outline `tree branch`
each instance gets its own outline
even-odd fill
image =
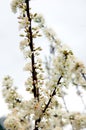
[[[49,106],[54,95],[56,95],[56,91],[57,87],[60,83],[60,81],[62,77],[61,75],[58,80],[57,85],[54,89],[51,95],[49,100],[44,109],[42,112],[43,115],[44,114]],[[41,120],[41,117],[42,115],[41,115],[37,121],[38,124]]]
[[[86,77],[84,73],[81,72],[81,74],[85,81],[86,81]]]
[[[27,6],[26,10],[28,19],[30,23],[29,28],[29,37],[28,37],[30,40],[30,48],[32,53],[31,57],[32,67],[32,72],[33,84],[33,88],[34,98],[38,100],[39,102],[39,89],[40,88],[36,87],[37,83],[37,74],[35,66],[35,58],[33,46],[33,42],[32,29],[31,21],[30,12],[29,1],[31,0],[26,0],[26,6]],[[38,120],[35,120],[35,126],[34,130],[38,130],[38,128],[37,124]]]
[[[33,86],[34,88],[33,89],[34,97],[38,99],[39,102],[39,89],[36,87],[37,83],[37,74],[35,66],[35,59],[33,46],[33,42],[32,29],[31,21],[29,7],[30,9],[29,4],[29,0],[26,0],[26,4],[27,6],[26,10],[28,19],[30,23],[29,27],[29,31],[30,37],[29,35],[30,41],[30,48],[32,53],[31,57],[32,67],[32,74],[33,82]]]
[[[60,78],[58,80],[57,85],[54,89],[50,97],[50,98],[43,111],[44,114],[46,110],[51,102],[51,101],[53,97],[56,93],[56,89],[59,84],[60,84],[60,81],[62,77],[61,75]]]

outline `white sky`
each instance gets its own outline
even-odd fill
[[[86,64],[86,46],[85,48],[86,40],[86,0],[32,0],[31,4],[34,11],[36,11],[43,14],[46,20],[48,26],[53,28],[56,32],[57,33],[59,38],[65,43],[69,45],[73,50],[76,56]],[[18,30],[18,26],[16,16],[11,12],[10,5],[10,0],[0,0],[0,44],[0,106],[0,116],[5,115],[6,111],[5,112],[6,107],[3,100],[2,101],[1,88],[1,82],[3,77],[8,74],[12,76],[14,78],[16,86],[17,85],[19,85],[20,88],[21,86],[25,80],[27,75],[22,70],[22,69],[24,65],[24,60],[22,54],[19,49],[19,39],[20,41],[18,34],[19,34]]]

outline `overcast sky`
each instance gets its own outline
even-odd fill
[[[86,0],[32,0],[31,3],[33,10],[43,14],[45,18],[46,22],[48,26],[53,28],[56,32],[58,36],[62,41],[70,46],[74,52],[76,56],[77,57],[86,64],[86,20]],[[3,77],[8,74],[13,76],[12,77],[15,79],[15,84],[17,85],[21,85],[19,86],[20,88],[23,82],[24,82],[26,78],[26,74],[22,71],[22,69],[24,65],[24,60],[22,54],[19,49],[19,40],[20,40],[19,36],[17,20],[17,15],[15,15],[11,12],[10,5],[10,0],[1,0],[0,3],[0,89],[1,87],[1,82]],[[2,111],[0,114],[0,116],[5,114],[5,112],[3,111],[3,107],[7,108],[6,107],[3,100],[1,100],[2,98],[1,93],[0,91],[0,105],[2,102],[2,107],[0,107],[0,112]]]

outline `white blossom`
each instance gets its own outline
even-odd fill
[[[35,14],[34,17],[34,21],[39,24],[40,27],[44,27],[44,23],[45,21],[42,15],[40,14]]]
[[[19,21],[19,30],[26,28],[30,27],[29,26],[29,24],[28,17],[18,17]]]
[[[9,76],[5,76],[7,77],[4,77],[2,85],[5,86],[9,87],[8,88],[12,86],[13,84],[13,79]]]
[[[32,68],[31,63],[27,63],[24,68],[25,71],[32,71]]]
[[[24,50],[25,47],[29,45],[29,43],[28,39],[25,38],[25,39],[20,42],[20,49],[23,50]]]
[[[21,5],[22,5],[23,2],[25,2],[25,0],[12,0],[11,3],[11,8],[14,13],[18,12],[17,11],[17,8]]]

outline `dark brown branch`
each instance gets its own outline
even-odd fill
[[[37,83],[37,74],[35,66],[35,57],[34,53],[33,42],[32,29],[31,20],[30,13],[29,0],[26,0],[26,6],[27,6],[26,10],[28,19],[30,23],[29,28],[29,34],[28,38],[30,39],[30,48],[32,53],[31,57],[32,67],[32,74],[33,84],[33,88],[34,98],[36,98],[39,102],[39,88],[36,87]],[[38,128],[37,124],[38,120],[35,120],[35,126],[34,130],[38,130]]]
[[[32,53],[31,57],[32,67],[32,74],[33,82],[33,86],[34,88],[33,89],[34,97],[38,99],[39,102],[39,89],[36,87],[37,83],[37,74],[35,66],[35,59],[33,46],[33,42],[32,29],[31,20],[30,13],[29,9],[30,11],[29,7],[30,9],[29,4],[29,0],[26,0],[26,4],[27,6],[26,10],[28,19],[30,23],[29,28],[29,32],[30,44],[30,48]]]
[[[81,74],[85,81],[86,81],[86,77],[84,73],[81,72]]]
[[[54,89],[51,95],[49,100],[44,109],[42,112],[42,114],[44,114],[49,106],[54,95],[56,95],[56,90],[59,84],[60,84],[60,81],[62,77],[61,75],[58,80],[57,85]],[[41,117],[39,117],[39,120],[38,118],[37,122],[38,124],[41,120]],[[41,114],[41,116],[42,116],[42,115]]]
[[[55,94],[56,96],[56,91],[57,87],[60,83],[60,81],[62,77],[61,75],[57,83],[57,85],[54,89],[50,97],[50,98],[43,111],[44,114],[46,110],[51,102],[52,99]]]

